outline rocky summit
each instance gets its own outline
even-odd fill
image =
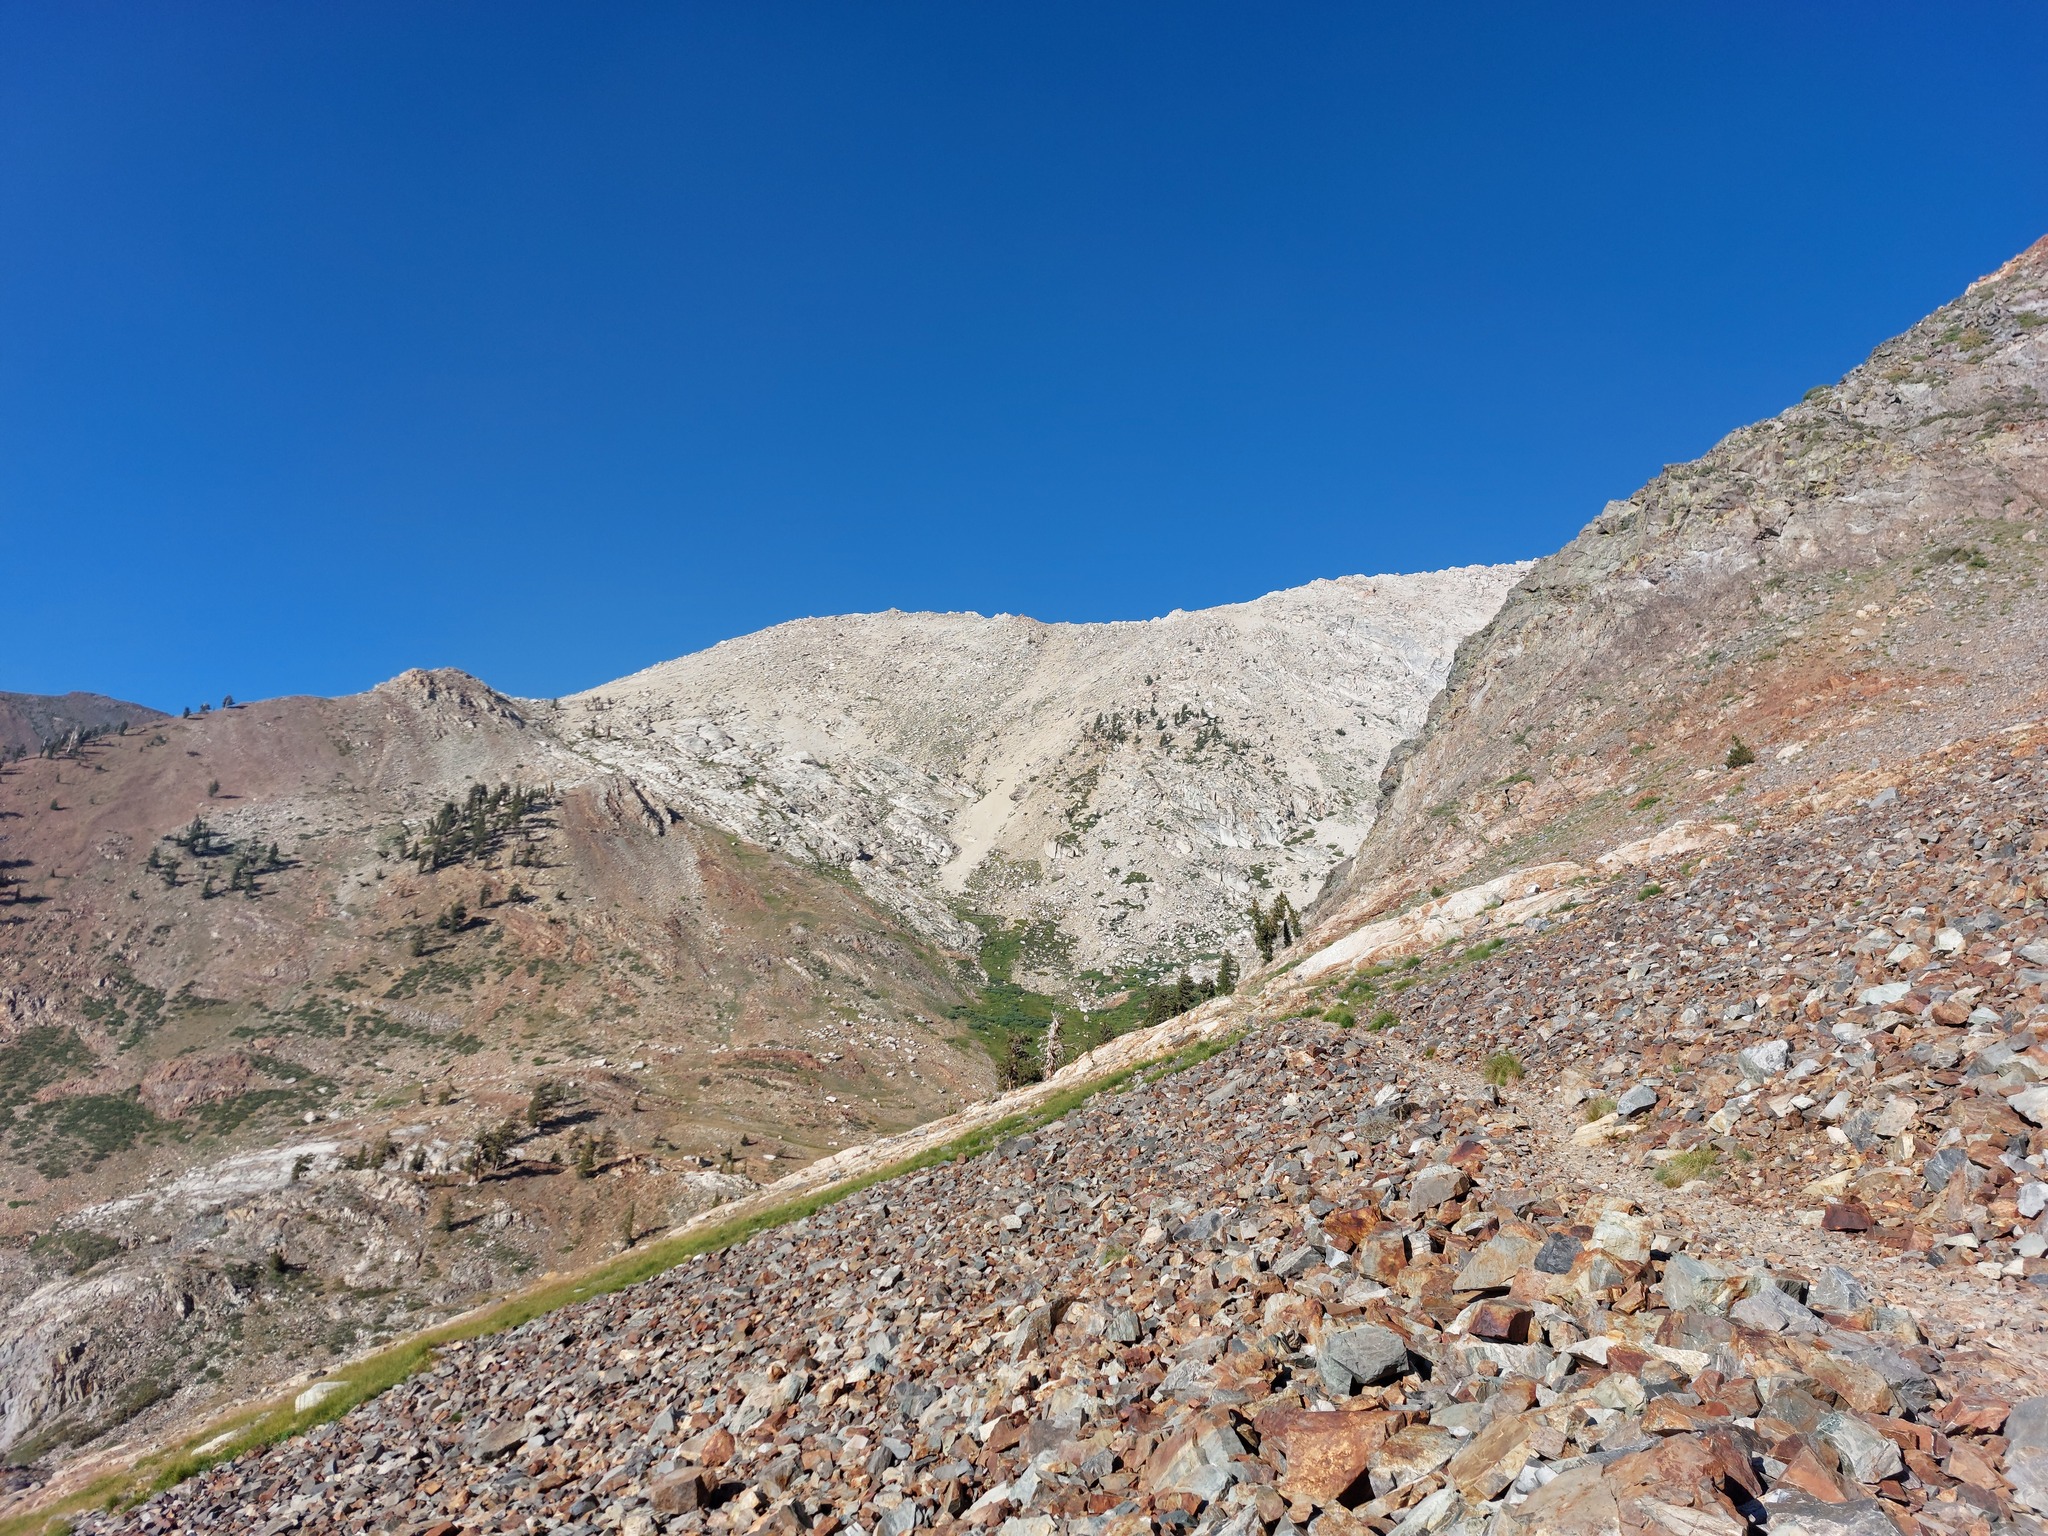
[[[1049,624],[1012,616],[892,613],[797,621],[726,643],[565,700],[557,727],[582,753],[749,840],[849,870],[866,890],[932,937],[965,943],[960,906],[1049,930],[1040,972],[1048,982],[1244,948],[1248,902],[1281,893],[1304,906],[1374,822],[1380,774],[1397,746],[1417,730],[1459,643],[1490,618],[1526,564],[1320,581],[1239,604],[1120,624]]]

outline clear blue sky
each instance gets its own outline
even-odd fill
[[[562,693],[787,617],[890,606],[1024,612],[1052,620],[1152,616],[1345,572],[1410,570],[1547,553],[1614,496],[1828,379],[2048,229],[2048,10],[2036,5],[1476,6],[1033,4],[99,4],[0,4],[0,689],[104,691],[173,709],[209,697],[356,690],[412,664],[458,664],[515,693]]]

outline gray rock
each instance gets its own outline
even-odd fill
[[[1213,1238],[1220,1229],[1225,1218],[1221,1211],[1208,1211],[1192,1219],[1172,1231],[1171,1236],[1173,1242],[1181,1244],[1203,1242]]]
[[[1694,1311],[1725,1315],[1739,1288],[1739,1278],[1733,1270],[1680,1253],[1672,1256],[1664,1266],[1663,1291],[1666,1304],[1675,1311]]]
[[[1808,1305],[1818,1311],[1842,1314],[1854,1312],[1870,1304],[1871,1298],[1868,1292],[1849,1272],[1836,1266],[1829,1266],[1822,1271],[1809,1290]]]
[[[2003,1430],[2008,1443],[2004,1470],[2019,1502],[2038,1513],[2048,1514],[2048,1396],[2037,1396],[2013,1405]]]
[[[1898,1528],[1878,1500],[1865,1498],[1830,1504],[1786,1487],[1769,1492],[1761,1502],[1769,1514],[1769,1536],[1898,1536]]]
[[[525,1420],[514,1420],[489,1426],[481,1431],[473,1443],[474,1453],[480,1460],[491,1461],[509,1454],[526,1441],[531,1426]]]
[[[1470,1186],[1470,1180],[1463,1170],[1449,1165],[1438,1164],[1425,1167],[1417,1173],[1409,1193],[1409,1201],[1412,1209],[1418,1212],[1430,1210],[1463,1194]]]
[[[1859,1483],[1874,1484],[1903,1470],[1903,1459],[1898,1445],[1855,1416],[1845,1412],[1833,1412],[1823,1417],[1816,1429],[1817,1436],[1835,1450],[1845,1473]]]
[[[1923,1186],[1931,1191],[1944,1188],[1955,1171],[1967,1165],[1967,1155],[1961,1147],[1950,1147],[1939,1151],[1929,1158],[1923,1166]]]
[[[1321,1249],[1311,1245],[1303,1245],[1277,1258],[1271,1272],[1283,1279],[1293,1278],[1324,1262],[1325,1255]]]
[[[2013,1096],[2006,1101],[2013,1110],[2035,1125],[2048,1124],[2048,1085],[2038,1085]]]
[[[1658,1095],[1655,1089],[1645,1085],[1637,1085],[1624,1092],[1616,1102],[1616,1113],[1625,1118],[1630,1118],[1654,1108],[1658,1101]]]
[[[1903,1407],[1917,1415],[1933,1407],[1937,1397],[1934,1379],[1903,1355],[1866,1334],[1838,1332],[1831,1336],[1829,1346],[1883,1377]]]
[[[1787,1041],[1777,1040],[1757,1044],[1738,1052],[1738,1066],[1744,1076],[1759,1081],[1775,1076],[1784,1071],[1788,1061],[1790,1048]]]
[[[1408,1365],[1408,1349],[1404,1340],[1390,1329],[1376,1324],[1364,1324],[1334,1331],[1327,1335],[1318,1353],[1318,1368],[1322,1381],[1336,1395],[1350,1395],[1358,1386],[1380,1384],[1404,1373]]]
[[[1775,1285],[1765,1284],[1754,1293],[1734,1303],[1727,1313],[1732,1320],[1744,1326],[1770,1332],[1817,1333],[1824,1331],[1825,1326],[1814,1314]]]
[[[1567,1232],[1555,1231],[1548,1236],[1535,1257],[1534,1266],[1538,1271],[1551,1274],[1567,1274],[1583,1248],[1582,1242]]]
[[[2048,1182],[2031,1180],[2020,1185],[2016,1196],[2019,1214],[2024,1219],[2031,1220],[2048,1208]]]

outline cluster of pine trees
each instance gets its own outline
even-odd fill
[[[75,728],[44,741],[39,750],[39,755],[47,759],[76,758],[82,756],[84,748],[101,737],[111,733],[125,736],[127,728],[125,719],[112,726],[102,725]],[[16,748],[14,754],[16,758],[26,755],[26,748]]]
[[[1136,734],[1148,729],[1158,732],[1161,747],[1174,744],[1173,731],[1193,724],[1196,728],[1193,750],[1225,742],[1220,722],[1205,706],[1181,705],[1170,714],[1163,712],[1154,704],[1146,703],[1125,711],[1101,713],[1082,731],[1084,739],[1119,745]]]
[[[1270,962],[1276,949],[1289,947],[1301,934],[1301,918],[1283,892],[1275,895],[1270,906],[1264,908],[1255,896],[1249,909],[1254,944],[1263,961]]]
[[[261,894],[260,877],[289,867],[276,841],[265,847],[253,841],[242,847],[215,832],[199,815],[187,827],[165,835],[160,841],[178,847],[201,862],[202,879],[201,898],[210,899],[216,895],[238,891],[250,900]],[[144,866],[163,880],[167,889],[179,885],[182,860],[165,854],[153,844]],[[225,886],[219,886],[217,873],[206,867],[207,861],[233,858]]]
[[[1234,957],[1226,952],[1219,961],[1213,978],[1197,979],[1184,967],[1173,980],[1146,988],[1144,995],[1144,1019],[1146,1024],[1158,1024],[1189,1011],[1201,1003],[1234,992],[1238,973]]]
[[[445,800],[415,839],[401,834],[398,845],[399,857],[415,859],[421,872],[429,872],[457,862],[483,862],[532,816],[548,806],[549,799],[540,789],[514,786],[503,782],[492,788],[472,783],[462,804]],[[512,862],[516,865],[534,863],[539,855],[529,839],[513,849]]]

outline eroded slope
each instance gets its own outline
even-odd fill
[[[1319,914],[1347,923],[1415,892],[1548,857],[1579,856],[1710,804],[1713,816],[1738,816],[1755,788],[1801,783],[1872,761],[1894,762],[1997,721],[2038,715],[2048,666],[2040,533],[2048,503],[2048,244],[2044,241],[1777,418],[1735,432],[1696,462],[1673,466],[1626,501],[1612,502],[1566,549],[1535,563],[1491,622],[1467,641],[1419,739],[1394,758],[1383,816]],[[1731,774],[1727,757],[1739,739],[1759,761]]]

